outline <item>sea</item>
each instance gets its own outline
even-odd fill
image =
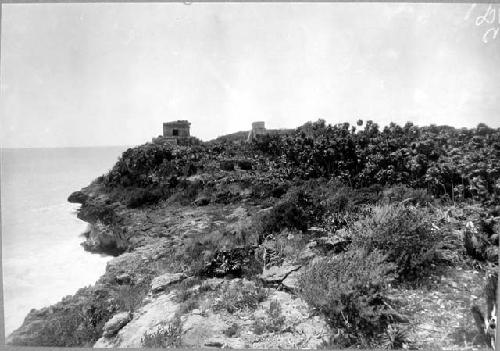
[[[59,302],[64,296],[74,294],[79,288],[93,284],[104,273],[106,264],[112,257],[85,252],[80,244],[84,239],[82,235],[88,224],[77,218],[76,211],[79,205],[67,202],[67,198],[72,192],[90,184],[90,182],[110,170],[127,146],[114,147],[6,149],[0,149],[1,211],[1,230],[3,286],[4,324],[6,336],[19,327],[30,310],[34,308],[38,309]]]

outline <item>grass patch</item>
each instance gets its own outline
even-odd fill
[[[141,339],[141,343],[144,348],[173,348],[180,347],[182,343],[181,339],[183,326],[179,316],[177,315],[173,318],[172,322],[165,326],[160,327],[157,331],[150,333],[145,333]]]
[[[217,311],[224,310],[232,314],[238,310],[251,309],[255,309],[259,303],[265,300],[268,294],[265,288],[260,285],[250,281],[242,282],[233,282],[225,286],[222,291],[220,300],[214,305],[214,310]]]
[[[278,300],[274,300],[270,302],[270,306],[266,311],[266,316],[257,318],[254,322],[253,327],[254,331],[258,336],[267,332],[272,333],[278,332],[284,327],[285,318],[282,314],[282,309],[281,305]]]

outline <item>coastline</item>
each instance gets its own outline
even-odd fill
[[[79,246],[82,240],[81,235],[89,224],[77,218],[78,205],[69,203],[67,199],[68,194],[84,185],[88,184],[96,175],[106,172],[124,150],[120,148],[115,148],[46,149],[2,149],[2,250],[4,314],[4,333],[8,334],[20,326],[31,309],[36,309],[56,303],[69,294],[73,294],[83,286],[94,283],[104,272],[108,258],[98,255],[90,255]]]
[[[106,265],[110,258],[105,255],[95,254],[84,251],[81,244],[87,225],[76,218],[76,206],[70,209],[67,205],[62,208],[68,218],[61,223],[57,227],[41,228],[42,232],[54,229],[50,233],[61,232],[61,237],[51,243],[40,243],[43,247],[38,246],[36,240],[29,247],[25,247],[25,258],[18,258],[12,251],[3,255],[4,291],[4,313],[5,318],[4,331],[6,339],[16,329],[20,327],[28,313],[34,309],[40,309],[55,304],[68,295],[73,294],[82,287],[94,283],[104,274]],[[49,209],[53,212],[60,209]],[[66,229],[63,235],[63,225]],[[63,218],[64,213],[59,218]]]
[[[80,205],[76,216],[90,225],[83,246],[90,252],[116,253],[95,285],[85,287],[54,305],[30,312],[22,325],[7,339],[10,344],[23,346],[150,347],[186,346],[193,347],[266,348],[314,348],[338,345],[352,346],[383,345],[384,334],[408,324],[416,329],[431,324],[443,346],[457,345],[448,323],[463,323],[455,331],[461,335],[474,328],[470,308],[476,306],[489,270],[487,263],[497,261],[499,206],[485,209],[490,193],[472,193],[478,180],[472,180],[468,197],[459,202],[451,201],[442,188],[428,189],[415,186],[434,174],[435,165],[411,186],[396,182],[407,173],[407,163],[399,162],[401,175],[382,171],[377,176],[389,176],[397,183],[382,186],[366,175],[375,169],[368,160],[364,169],[339,160],[338,165],[359,173],[359,188],[334,177],[324,178],[319,175],[339,171],[334,167],[325,167],[321,157],[344,158],[346,153],[320,152],[325,147],[353,148],[350,158],[365,153],[350,139],[380,143],[372,134],[380,133],[377,129],[351,134],[347,125],[326,128],[320,121],[312,130],[342,135],[349,143],[318,144],[303,131],[289,137],[265,138],[252,144],[218,142],[188,146],[146,144],[126,151],[110,172],[98,178],[88,186],[71,194],[67,200]],[[318,164],[306,165],[292,152],[288,161],[280,156],[280,148],[294,150],[305,160],[311,159],[301,146],[310,143],[309,153],[318,151]],[[411,159],[414,153],[430,154],[437,165],[447,161],[445,149],[440,156],[429,145],[399,155]],[[403,343],[427,347],[435,342],[435,335],[414,332]],[[428,138],[427,134],[413,133],[409,123],[409,138]],[[423,316],[418,306],[425,306],[431,317]],[[392,139],[392,147],[399,148],[400,137]],[[358,325],[344,322],[345,313]],[[387,163],[392,160],[392,153],[384,153]],[[443,127],[444,133],[455,133],[448,127]],[[429,302],[429,294],[439,297]],[[363,144],[371,151],[373,144]]]

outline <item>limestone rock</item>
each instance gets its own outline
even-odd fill
[[[315,248],[317,245],[316,241],[312,240],[314,241],[309,242],[305,247],[300,253],[299,256],[299,260],[302,261],[309,261],[313,259],[313,258],[317,256],[317,253],[315,252]]]
[[[498,246],[499,240],[499,235],[500,234],[496,233],[490,236],[490,242],[494,245]]]
[[[88,195],[87,195],[81,191],[75,191],[67,198],[68,202],[73,203],[77,203],[82,204],[88,200]]]
[[[106,323],[103,328],[103,336],[106,337],[112,337],[132,319],[132,316],[130,312],[121,312],[123,313],[119,313],[114,316],[107,322]]]
[[[185,332],[182,337],[182,345],[188,348],[197,348],[205,346],[220,347],[226,342],[224,342],[223,331],[227,329],[228,326],[220,315],[215,315],[211,314],[210,316],[206,317],[194,314],[189,314],[183,324],[183,328]],[[215,341],[220,342],[221,346],[215,346]]]
[[[265,283],[272,284],[276,284],[280,283],[291,273],[298,270],[301,266],[297,265],[285,264],[281,266],[273,266],[268,269],[264,269],[264,270],[260,277]]]
[[[498,262],[498,257],[499,255],[498,250],[498,246],[494,245],[491,245],[487,247],[485,251],[486,257],[489,262],[496,263]]]
[[[81,243],[85,250],[91,252],[102,253],[106,253],[115,256],[121,254],[124,250],[122,246],[125,246],[125,242],[120,241],[120,233],[114,231],[113,226],[106,225],[102,222],[98,221],[98,222],[90,224],[90,232],[87,237],[85,241]]]
[[[352,241],[348,238],[344,237],[326,236],[328,237],[322,237],[315,239],[317,243],[317,246],[323,250],[325,252],[333,251],[335,253],[339,253],[345,251],[347,247],[351,242]]]
[[[198,206],[205,206],[209,204],[210,202],[210,198],[206,196],[201,196],[197,198],[196,199],[194,202],[195,205]]]
[[[483,233],[479,232],[472,222],[468,222],[464,231],[463,238],[465,250],[468,255],[479,260],[483,260],[487,258],[486,251],[488,245],[487,236]]]
[[[205,342],[205,346],[208,347],[222,348],[224,344],[223,344],[221,340],[215,339],[210,339]]]
[[[164,290],[166,288],[171,285],[179,282],[183,280],[188,277],[183,273],[167,273],[155,278],[152,282],[152,291],[153,293],[157,293]]]
[[[135,312],[133,318],[125,326],[121,328],[115,336],[111,338],[102,338],[97,341],[93,348],[109,347],[118,348],[142,348],[141,340],[145,333],[157,329],[159,325],[171,323],[178,309],[178,304],[173,301],[175,293],[161,295]]]
[[[288,290],[292,292],[296,292],[298,288],[298,279],[302,273],[304,269],[300,268],[299,270],[291,272],[282,282],[283,287]]]

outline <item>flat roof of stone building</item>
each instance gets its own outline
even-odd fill
[[[187,120],[178,120],[176,121],[165,122],[162,124],[166,125],[173,124],[188,124],[189,126],[190,122]]]

